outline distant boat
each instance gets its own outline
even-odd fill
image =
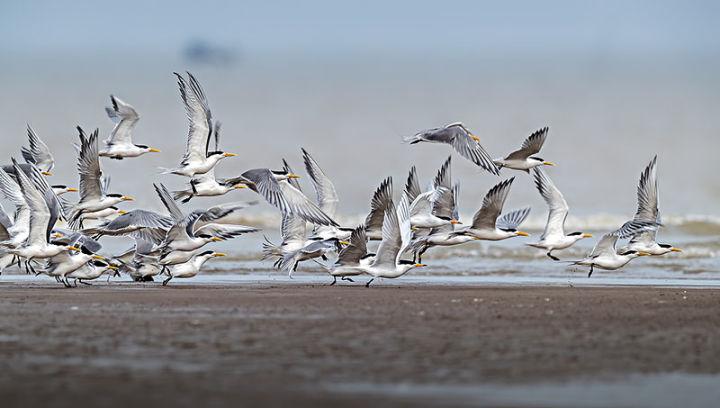
[[[239,53],[234,49],[228,47],[220,46],[201,40],[194,40],[186,45],[183,51],[183,56],[188,62],[200,64],[227,66],[234,64],[239,60]]]

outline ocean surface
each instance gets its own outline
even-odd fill
[[[500,179],[480,170],[444,145],[403,145],[402,137],[423,129],[461,120],[478,135],[489,152],[498,158],[517,148],[532,131],[547,125],[551,130],[540,156],[559,165],[547,170],[572,207],[566,229],[593,233],[595,238],[584,240],[571,249],[555,253],[567,261],[584,256],[603,233],[615,229],[635,213],[638,175],[656,153],[659,161],[660,208],[665,225],[658,239],[684,249],[683,253],[637,259],[619,272],[596,271],[601,276],[656,279],[720,279],[720,179],[713,167],[720,147],[720,78],[716,75],[720,61],[713,58],[616,58],[539,55],[512,58],[469,56],[435,58],[404,58],[396,55],[340,56],[336,59],[302,55],[255,55],[229,67],[195,66],[173,56],[144,55],[120,58],[110,53],[90,58],[68,55],[29,55],[5,61],[0,71],[4,94],[0,101],[0,136],[4,146],[3,161],[18,157],[28,122],[49,145],[57,160],[51,184],[77,185],[75,141],[77,124],[91,130],[98,126],[103,140],[113,127],[103,111],[111,93],[133,105],[142,116],[134,133],[135,142],[161,148],[162,153],[116,162],[102,161],[103,170],[111,176],[113,191],[134,196],[137,200],[122,206],[126,209],[139,207],[162,210],[151,183],[162,182],[172,189],[184,187],[185,178],[159,174],[159,168],[176,166],[184,150],[188,126],[172,71],[191,70],[204,86],[214,117],[223,123],[221,149],[240,155],[221,162],[215,172],[220,176],[232,176],[254,167],[279,168],[284,157],[303,175],[300,146],[308,150],[333,180],[341,199],[337,220],[350,227],[364,220],[372,193],[384,177],[391,176],[398,196],[411,165],[416,165],[423,185],[429,182],[448,155],[453,155],[453,178],[460,181],[461,221],[469,222],[487,190],[502,179],[516,176],[505,210],[530,205],[533,211],[522,228],[533,235],[497,243],[472,243],[457,247],[431,249],[423,260],[430,266],[410,273],[414,276],[540,276],[554,278],[586,276],[587,271],[549,260],[542,251],[523,245],[540,237],[548,210],[527,174],[503,170]],[[263,236],[279,241],[279,212],[262,201],[247,211],[247,224],[261,227],[263,232],[216,245],[231,255],[227,260],[207,263],[207,273],[240,271],[273,274],[271,263],[259,261]],[[259,200],[252,191],[240,190],[219,198],[198,198],[183,207],[189,210],[223,202]],[[116,252],[132,245],[129,239],[105,238],[105,251]],[[306,194],[314,195],[311,184],[301,178]],[[299,270],[299,274],[317,271],[310,263]]]

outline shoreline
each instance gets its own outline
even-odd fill
[[[124,284],[96,285],[70,290],[54,284],[0,284],[0,362],[0,392],[9,407],[52,401],[51,406],[76,406],[78,399],[94,405],[119,406],[142,401],[175,406],[220,405],[228,399],[253,404],[333,405],[432,406],[485,402],[509,406],[534,406],[525,400],[496,400],[491,396],[515,395],[530,395],[550,383],[576,387],[637,376],[686,375],[701,382],[720,373],[720,321],[720,289],[684,289],[663,287],[455,286],[400,285],[371,287],[333,286],[310,284],[190,284],[186,284],[172,286]],[[669,376],[676,395],[686,395],[687,406],[693,406],[694,379],[686,386]],[[655,406],[672,387],[657,388],[646,406]],[[468,398],[449,398],[455,388],[480,392],[458,392]],[[401,390],[417,388],[421,397],[412,397]],[[546,405],[562,405],[550,399]]]

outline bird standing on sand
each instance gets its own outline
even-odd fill
[[[543,165],[554,166],[554,162],[546,161],[539,157],[532,156],[539,153],[546,139],[549,128],[547,126],[532,133],[523,143],[520,149],[511,153],[503,159],[497,159],[493,162],[500,168],[507,168],[529,172],[530,169]]]
[[[413,144],[424,142],[449,144],[461,155],[492,174],[499,175],[499,169],[493,161],[491,157],[480,143],[480,138],[476,136],[461,123],[453,123],[443,127],[430,129],[419,132],[412,136],[404,138],[404,141]]]
[[[544,231],[538,242],[525,244],[533,247],[543,249],[547,251],[546,255],[557,262],[560,259],[552,255],[553,250],[560,250],[568,248],[583,238],[591,238],[592,234],[580,232],[575,232],[565,235],[564,225],[568,215],[569,207],[562,194],[545,172],[540,168],[533,168],[535,184],[540,194],[548,205],[549,209],[548,217]]]
[[[152,152],[160,152],[160,150],[144,145],[137,145],[132,142],[132,132],[140,117],[132,106],[119,99],[112,95],[110,95],[112,106],[104,108],[109,117],[115,124],[110,136],[105,142],[105,148],[99,151],[99,156],[118,160],[135,157]]]

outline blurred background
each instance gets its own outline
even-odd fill
[[[187,123],[172,71],[192,71],[204,86],[214,117],[223,122],[222,149],[240,155],[222,162],[217,169],[219,176],[231,176],[253,167],[278,167],[285,157],[303,174],[300,147],[308,149],[334,181],[341,197],[340,218],[350,222],[364,216],[372,192],[384,177],[394,175],[397,193],[413,163],[426,184],[452,150],[442,145],[404,145],[401,139],[420,130],[461,120],[475,132],[492,155],[500,157],[517,148],[532,131],[547,125],[551,129],[541,157],[559,164],[549,172],[570,203],[574,225],[606,228],[635,214],[638,175],[656,153],[659,157],[661,210],[670,223],[719,223],[720,180],[714,167],[720,144],[720,26],[717,21],[720,3],[709,1],[504,1],[395,1],[338,2],[334,1],[188,1],[154,2],[127,0],[120,2],[84,1],[1,2],[0,7],[0,83],[0,129],[6,162],[26,143],[26,122],[56,151],[57,165],[53,183],[77,184],[75,158],[76,124],[91,129],[99,126],[103,140],[113,128],[104,111],[111,93],[133,105],[142,117],[135,130],[135,142],[161,148],[162,154],[102,164],[112,178],[113,190],[138,197],[137,205],[161,208],[150,183],[161,180],[172,189],[184,186],[185,178],[158,175],[158,167],[176,166],[185,146]],[[487,189],[500,181],[455,155],[452,170],[461,183],[461,207],[466,219],[478,208]],[[534,206],[530,224],[542,228],[547,210],[528,177],[505,170],[501,177],[517,176],[507,207]],[[256,199],[251,192],[239,191],[218,200],[199,198],[190,203],[197,207],[221,201]],[[279,217],[273,209],[263,203],[252,211]]]

